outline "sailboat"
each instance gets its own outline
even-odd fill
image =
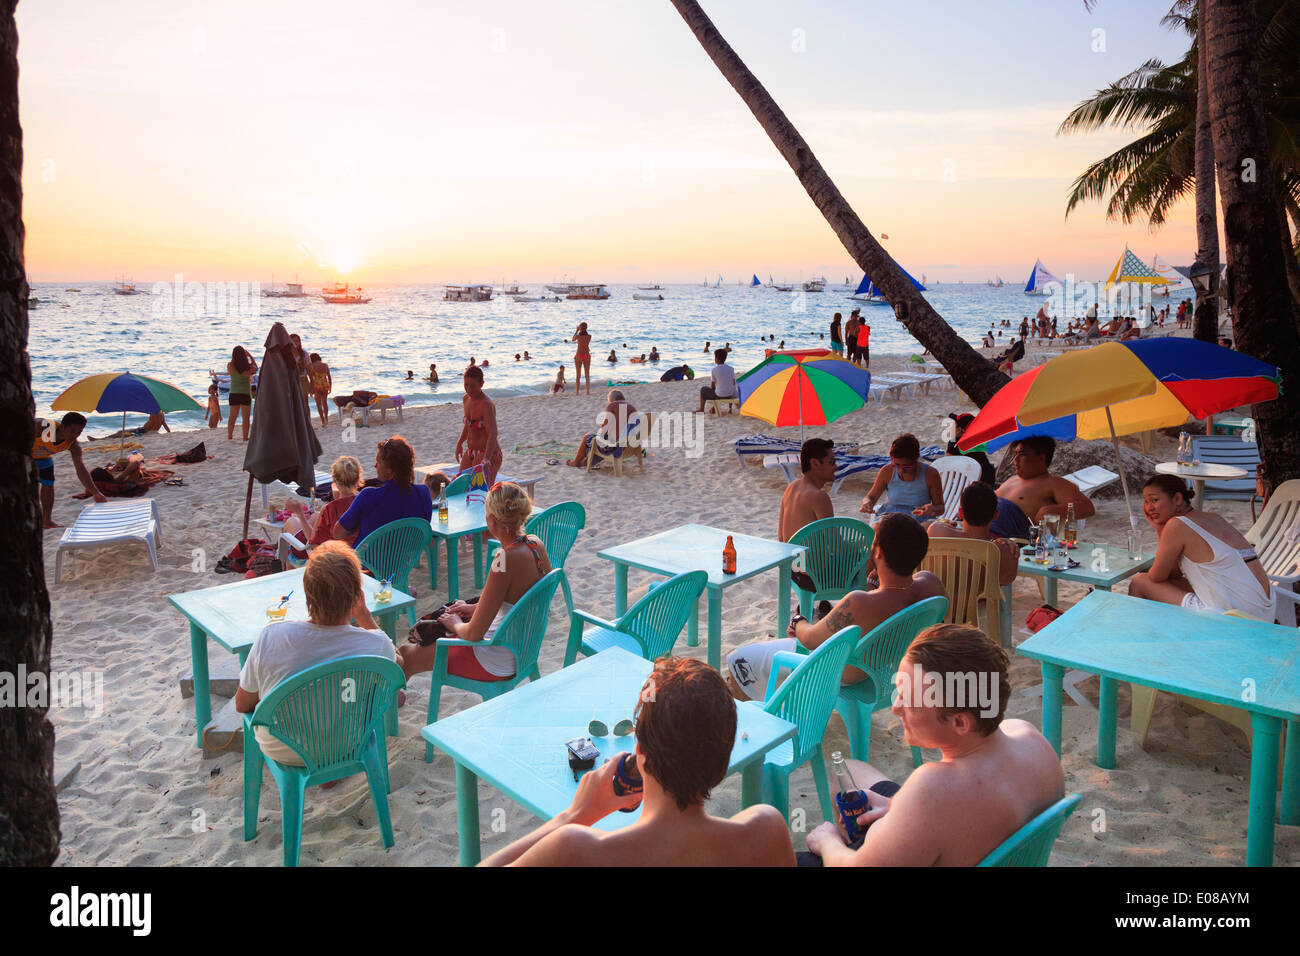
[[[723,280],[720,274],[714,288],[722,288]]]
[[[1190,282],[1174,267],[1155,255],[1153,259],[1152,268],[1157,274],[1167,279],[1169,284],[1154,294],[1166,296],[1171,292],[1178,293],[1190,291],[1191,287]]]
[[[1041,259],[1037,259],[1023,293],[1030,295],[1049,295],[1048,286],[1052,284],[1061,285],[1061,280],[1053,275],[1044,265]]]
[[[848,297],[853,300],[873,305],[886,305],[890,304],[878,287],[876,287],[868,275],[864,274],[854,294]],[[926,291],[926,286],[904,270],[904,273],[918,291]]]
[[[761,283],[756,274],[754,274],[751,281],[750,286],[753,287],[760,287]]]
[[[1144,264],[1127,246],[1103,286],[1103,292],[1113,286],[1131,283],[1138,285],[1150,285],[1154,287],[1167,287],[1171,280]]]

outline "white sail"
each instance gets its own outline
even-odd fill
[[[1170,283],[1161,291],[1174,292],[1187,291],[1191,289],[1191,284],[1182,273],[1178,272],[1175,268],[1156,255],[1153,259],[1152,269]]]

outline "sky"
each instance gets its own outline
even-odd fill
[[[667,0],[455,0],[339,2],[335,0],[128,0],[40,0],[17,8],[28,272],[32,281],[135,279],[313,282],[338,278],[361,284],[578,280],[615,282],[856,276],[858,271],[783,159]],[[1196,235],[1190,203],[1176,210],[1161,230],[1106,221],[1101,204],[1083,205],[1065,220],[1066,190],[1087,165],[1135,137],[1122,131],[1059,138],[1055,131],[1070,108],[1151,57],[1178,60],[1190,41],[1158,25],[1172,0],[1100,0],[1090,14],[1080,0],[702,0],[704,10],[796,126],[868,228],[911,273],[943,281],[1024,280],[1038,257],[1060,276],[1105,277],[1127,243],[1143,260],[1193,261]]]

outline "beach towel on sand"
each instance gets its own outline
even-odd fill
[[[149,488],[174,476],[176,472],[167,470],[152,470],[141,468],[139,472],[139,478],[132,482],[95,481],[96,486],[101,493],[109,497],[137,497],[146,493]],[[84,491],[72,496],[77,499],[85,499],[90,497],[89,493]]]

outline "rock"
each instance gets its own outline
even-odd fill
[[[1112,472],[1118,471],[1115,447],[1109,441],[1089,440],[1088,441],[1058,442],[1050,469],[1053,475],[1065,475],[1089,466],[1098,465]],[[1154,471],[1155,459],[1120,444],[1119,449],[1124,472],[1128,476],[1130,494],[1140,496],[1141,486]],[[1011,475],[1014,469],[1009,445],[996,468],[996,475],[999,483]],[[1122,498],[1124,493],[1119,481],[1092,493],[1092,498]]]

